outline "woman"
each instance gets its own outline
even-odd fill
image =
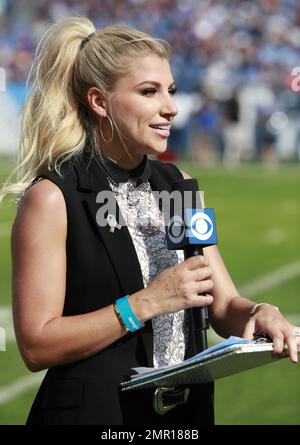
[[[213,385],[193,385],[186,403],[180,403],[162,417],[153,410],[153,390],[120,392],[120,384],[135,366],[163,366],[179,362],[194,352],[191,348],[188,308],[208,306],[211,326],[222,336],[236,335],[252,338],[255,331],[262,330],[273,338],[275,354],[281,354],[286,342],[292,361],[297,362],[297,345],[294,327],[288,323],[274,306],[266,304],[258,305],[239,295],[224,265],[216,247],[205,248],[205,255],[183,260],[180,251],[168,251],[165,246],[165,234],[160,211],[153,198],[152,191],[171,190],[172,181],[189,177],[174,166],[150,160],[146,156],[165,152],[172,121],[177,112],[173,96],[175,88],[169,64],[170,52],[167,44],[139,31],[123,26],[113,26],[96,32],[91,22],[84,18],[71,18],[51,27],[39,44],[30,77],[31,92],[24,109],[19,167],[20,181],[6,191],[24,192],[14,224],[12,236],[13,270],[13,305],[16,336],[23,359],[31,371],[49,368],[35,400],[28,419],[28,424],[213,424]],[[111,214],[105,216],[107,224],[99,224],[101,193],[111,192],[128,226],[121,226]]]

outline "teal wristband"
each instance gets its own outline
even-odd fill
[[[119,314],[124,324],[130,332],[134,332],[143,327],[145,325],[141,323],[140,323],[132,310],[128,300],[128,295],[126,296],[121,298],[116,301],[116,307]]]

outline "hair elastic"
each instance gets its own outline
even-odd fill
[[[93,33],[90,33],[87,37],[83,39],[80,46],[80,50],[83,49],[87,42],[95,35],[96,35],[96,32],[91,32]]]

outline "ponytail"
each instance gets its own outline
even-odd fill
[[[95,30],[94,26],[87,18],[69,18],[52,26],[43,36],[36,49],[34,60],[27,81],[27,98],[22,112],[21,131],[21,136],[17,166],[2,188],[0,195],[0,202],[5,194],[10,193],[20,194],[28,187],[33,179],[41,173],[54,168],[58,171],[62,162],[82,151],[86,141],[86,131],[80,119],[78,107],[78,101],[74,94],[72,82],[74,65],[79,53],[83,40]],[[18,180],[14,183],[10,183],[11,178],[16,176]]]

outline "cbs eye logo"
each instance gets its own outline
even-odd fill
[[[209,216],[206,213],[202,212],[197,212],[192,216],[190,224],[190,228],[192,236],[200,240],[201,241],[205,241],[209,239],[212,235],[214,230],[214,226],[213,222]]]
[[[180,243],[183,239],[185,237],[186,231],[185,223],[181,217],[177,215],[176,215],[171,218],[171,219],[169,223],[168,230],[168,235],[171,242],[175,244]]]

